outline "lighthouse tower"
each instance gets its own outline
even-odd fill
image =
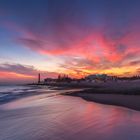
[[[38,75],[38,84],[40,84],[40,72]]]

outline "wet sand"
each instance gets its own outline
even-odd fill
[[[99,93],[101,94],[97,93],[98,94],[94,93],[87,93],[81,92],[83,93],[77,92],[73,93],[67,94],[68,95],[80,97],[88,101],[91,101],[104,104],[111,105],[115,105],[124,107],[140,111],[140,96],[138,95],[129,95],[113,94],[103,94]]]
[[[58,95],[50,97],[48,97],[45,95],[39,95],[28,97],[11,102],[6,104],[0,105],[0,140],[77,140],[75,139],[84,140],[136,140],[140,139],[140,112],[120,107],[108,105],[104,105],[92,102],[88,102],[81,98],[77,98],[69,96]]]

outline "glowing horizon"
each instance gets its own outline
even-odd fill
[[[13,6],[9,0],[6,1],[2,0],[0,3],[0,83],[5,82],[10,82],[15,78],[15,82],[30,81],[34,81],[36,77],[37,73],[41,73],[43,77],[55,77],[59,74],[67,74],[73,77],[79,78],[87,75],[100,73],[118,76],[125,76],[140,75],[140,39],[139,41],[140,33],[140,20],[139,16],[140,10],[140,2],[136,0],[130,1],[132,0],[110,0],[106,1],[102,0],[67,0],[69,1],[61,0],[52,0],[40,1],[36,0],[32,1],[25,0],[21,2],[13,0]]]

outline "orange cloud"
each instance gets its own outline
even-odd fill
[[[54,35],[50,36],[39,36],[36,34],[30,33],[30,32],[26,34],[28,35],[25,39],[24,37],[19,39],[18,41],[23,44],[28,48],[41,54],[42,55],[51,55],[57,58],[58,57],[63,60],[65,64],[62,66],[63,65],[58,65],[58,67],[65,68],[60,72],[62,73],[69,74],[80,77],[81,76],[92,73],[105,73],[105,72],[113,74],[118,74],[117,68],[123,69],[119,73],[119,74],[123,74],[128,71],[124,69],[123,68],[128,65],[127,64],[132,61],[132,60],[137,58],[139,61],[140,50],[139,43],[140,45],[139,38],[139,34],[136,30],[128,32],[121,31],[108,33],[107,29],[103,29],[94,31],[93,30],[89,31],[89,33],[80,32],[80,30],[78,33],[73,30],[75,29],[70,26],[68,26],[68,33],[62,30],[62,32],[58,32]],[[77,64],[76,67],[74,63],[67,62],[67,60],[65,60],[64,56],[66,56]],[[82,68],[81,65],[81,61],[80,63],[78,59],[73,60],[74,56],[79,58],[83,61],[82,64]],[[135,68],[131,69],[132,68],[129,69],[133,71],[131,73],[135,74]],[[70,28],[72,31],[69,30]]]
[[[0,80],[2,77],[2,79],[6,78],[7,80],[7,77],[14,79],[21,78],[21,79],[23,78],[27,79],[25,78],[29,79],[27,78],[31,79],[29,78],[34,78],[34,76],[22,74],[17,73],[13,72],[2,72],[4,71],[0,72]]]
[[[40,69],[40,71],[36,69],[32,66],[17,64],[0,64],[0,83],[19,83],[36,82],[38,79],[38,73],[41,73],[41,80],[42,80],[47,77],[57,77],[59,73],[45,71],[41,71]]]

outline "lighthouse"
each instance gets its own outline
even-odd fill
[[[38,84],[40,84],[40,72],[38,75]]]

